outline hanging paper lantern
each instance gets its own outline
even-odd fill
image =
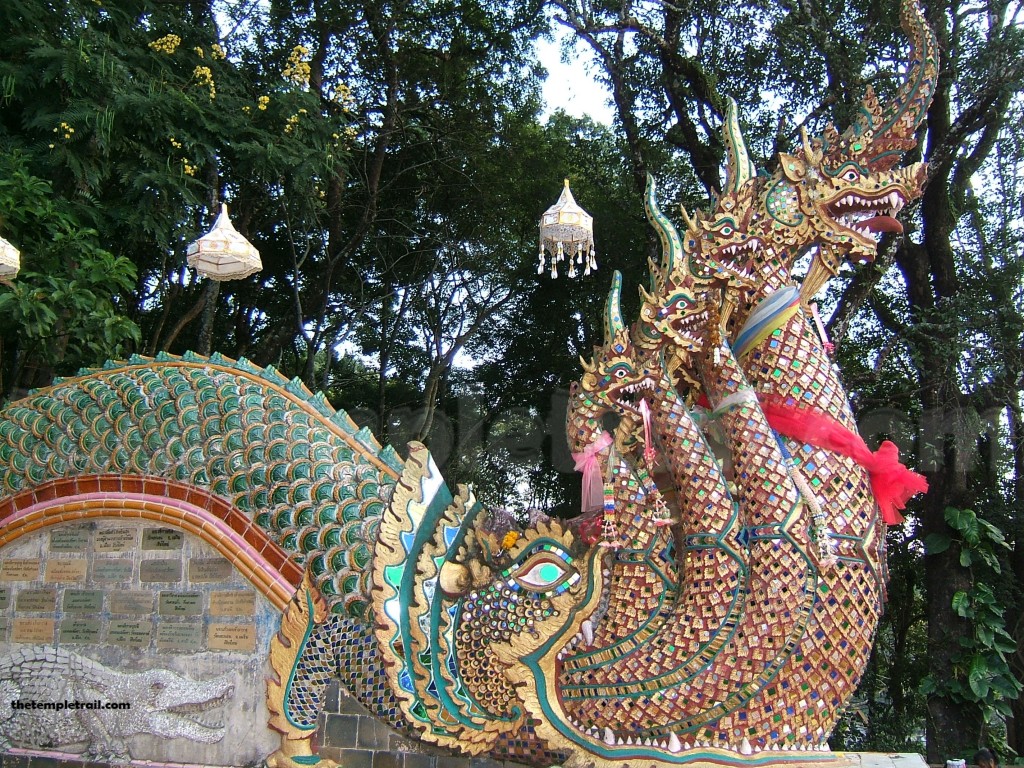
[[[190,245],[187,250],[187,263],[201,274],[213,280],[224,281],[244,278],[262,269],[262,265],[258,251],[250,242],[235,229],[229,218],[226,205],[222,205],[222,209],[212,229],[205,235]]]
[[[545,250],[550,257],[550,274],[552,278],[558,277],[557,264],[564,260],[568,260],[568,277],[575,277],[581,267],[585,276],[597,268],[593,236],[593,217],[580,208],[574,199],[566,178],[563,190],[556,203],[544,212],[540,225],[540,245],[538,275],[545,270]]]
[[[8,282],[14,279],[18,274],[20,267],[20,251],[5,239],[0,236],[0,282]]]

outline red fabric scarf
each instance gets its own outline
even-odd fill
[[[883,441],[876,452],[872,452],[861,437],[821,411],[786,403],[779,397],[761,396],[762,409],[772,429],[786,437],[840,454],[853,460],[868,472],[873,492],[884,521],[891,526],[904,520],[899,512],[911,497],[928,489],[927,481],[923,476],[910,470],[898,461],[898,447],[890,441]]]

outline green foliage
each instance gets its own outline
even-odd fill
[[[17,337],[20,354],[4,358],[7,375],[17,374],[17,367],[25,365],[30,354],[47,365],[62,363],[62,368],[71,370],[107,358],[121,355],[126,344],[139,341],[139,327],[125,315],[125,298],[135,288],[136,270],[132,262],[103,248],[97,232],[79,222],[64,201],[53,196],[51,184],[28,173],[25,157],[19,154],[0,155],[0,209],[8,213],[3,229],[28,257],[24,259],[27,265],[13,285],[0,289],[0,329]]]
[[[955,535],[931,534],[926,541],[928,551],[935,554],[945,551],[955,543],[959,548],[961,566],[972,569],[974,579],[971,589],[958,591],[952,597],[952,608],[956,615],[968,621],[971,628],[970,635],[960,638],[959,648],[954,658],[956,674],[953,678],[940,680],[930,674],[922,684],[922,690],[929,694],[940,693],[953,699],[977,705],[981,708],[986,722],[997,716],[1011,715],[1010,702],[1018,698],[1024,687],[1011,671],[1008,656],[1016,650],[1016,642],[1007,630],[1005,600],[997,594],[999,583],[996,577],[1001,573],[1000,554],[1010,549],[1004,536],[997,527],[978,517],[974,511],[947,507],[943,516]]]

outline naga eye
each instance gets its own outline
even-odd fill
[[[840,179],[850,182],[856,182],[860,180],[860,173],[854,169],[850,168],[841,175]]]
[[[546,589],[558,583],[566,574],[564,567],[553,562],[541,562],[531,567],[524,573],[520,573],[517,578],[522,584],[539,589]]]
[[[529,591],[549,595],[562,593],[580,580],[580,573],[571,565],[571,556],[555,547],[545,547],[534,552],[511,575],[513,580],[522,588]]]
[[[621,379],[625,378],[627,374],[626,370],[622,368],[618,368],[614,373],[615,377]]]
[[[722,235],[727,237],[732,235],[735,230],[730,226],[726,225],[721,228],[720,232]]]

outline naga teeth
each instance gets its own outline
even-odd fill
[[[603,739],[604,743],[610,746],[614,746],[616,744],[616,740],[614,735],[610,728],[606,727],[604,728]]]
[[[593,623],[589,618],[582,623],[581,628],[584,640],[586,641],[587,646],[593,645],[594,635]]]
[[[677,735],[673,731],[670,735],[668,743],[668,750],[673,753],[677,753],[681,751],[682,745]]]

